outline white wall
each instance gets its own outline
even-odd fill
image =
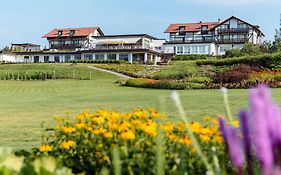
[[[163,46],[164,50],[164,53],[175,53],[184,55],[189,54],[206,54],[210,55],[212,54],[216,54],[216,49],[215,44],[211,43],[203,43],[199,44],[199,43],[197,44],[166,44]],[[179,53],[178,48],[179,47],[183,47],[183,53]],[[201,49],[203,49],[203,52],[201,52]],[[176,48],[176,50],[173,49]]]
[[[10,54],[1,53],[0,56],[0,61],[11,62],[16,62],[16,55]]]

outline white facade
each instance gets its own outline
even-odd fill
[[[170,34],[170,38],[169,42],[165,43],[163,47],[164,49],[164,53],[172,53],[180,55],[183,54],[198,54],[219,55],[223,55],[228,50],[237,48],[241,49],[245,43],[261,44],[262,38],[264,36],[258,26],[252,25],[242,20],[233,16],[228,19],[222,22],[220,20],[216,22],[201,22],[197,23],[177,24],[171,24],[165,32]]]
[[[0,62],[8,62],[15,63],[16,61],[16,55],[15,54],[7,53],[0,53]]]

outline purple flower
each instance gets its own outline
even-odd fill
[[[268,117],[270,113],[271,106],[272,104],[269,92],[267,87],[263,85],[259,85],[257,89],[252,89],[250,93],[250,103],[251,121],[253,128],[252,133],[253,131],[253,139],[255,152],[261,164],[261,167],[265,175],[266,174],[273,168],[273,162],[274,164],[273,157],[274,159],[273,153],[270,135],[270,133]]]
[[[248,111],[241,111],[239,114],[241,129],[243,137],[243,141],[244,149],[247,154],[250,154],[251,148],[251,143],[250,128],[251,130],[250,125],[250,120],[249,122],[250,118],[249,113]]]
[[[241,147],[241,141],[239,137],[237,128],[231,127],[232,126],[227,126],[226,122],[222,119],[219,119],[220,126],[220,130],[221,132],[228,149],[229,155],[233,165],[237,168],[238,171],[240,171],[243,169],[244,163],[244,155],[243,151]]]

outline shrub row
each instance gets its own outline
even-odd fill
[[[0,75],[0,80],[21,80],[25,81],[32,80],[39,80],[56,79],[73,79],[88,80],[92,79],[91,75],[90,75],[86,77],[76,76],[72,74],[66,75],[61,75],[57,74],[54,72],[23,72],[13,73],[7,72],[4,74]]]
[[[89,63],[102,64],[106,64],[104,63],[109,64],[117,64],[126,63],[126,61],[120,60],[69,60],[71,61],[67,61],[67,63]]]
[[[180,81],[168,80],[155,80],[142,78],[139,78],[135,79],[130,79],[126,81],[125,86],[134,87],[148,88],[163,89],[179,90],[192,89],[203,89],[205,88],[205,84],[193,83],[184,82]]]
[[[221,72],[218,73],[214,75],[213,79],[214,83],[238,83],[244,80],[250,79],[249,78],[250,74],[255,71],[257,71],[260,69],[252,67],[245,65],[239,65],[241,66]]]
[[[206,65],[225,66],[230,66],[240,64],[246,64],[250,66],[254,66],[268,68],[280,68],[281,66],[281,53],[277,53],[275,54],[265,54],[254,56],[247,56],[236,58],[217,59],[198,61],[195,63],[200,66],[201,65]]]
[[[210,55],[204,55],[193,54],[189,55],[177,55],[172,59],[175,60],[205,60],[209,58],[214,58],[214,56]]]

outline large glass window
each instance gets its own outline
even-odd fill
[[[98,60],[104,60],[104,54],[95,54],[95,59]]]
[[[190,46],[185,46],[184,49],[184,54],[190,54]]]
[[[183,54],[183,46],[178,46],[177,49],[177,54]]]
[[[205,46],[199,46],[199,54],[205,54],[206,53],[205,50]]]
[[[192,52],[190,53],[194,54],[197,54],[198,52],[198,46],[192,46],[191,48]]]
[[[107,57],[108,60],[116,60],[116,54],[108,54]]]
[[[56,62],[60,62],[60,57],[61,56],[57,55],[55,56],[54,57],[54,61]]]
[[[75,55],[74,58],[76,60],[81,60],[81,55]]]
[[[65,55],[65,62],[70,61],[71,60],[71,56],[69,55]]]
[[[121,60],[128,61],[129,57],[129,55],[127,54],[119,54],[119,60]]]
[[[93,60],[93,54],[85,54],[84,57],[85,60]]]

